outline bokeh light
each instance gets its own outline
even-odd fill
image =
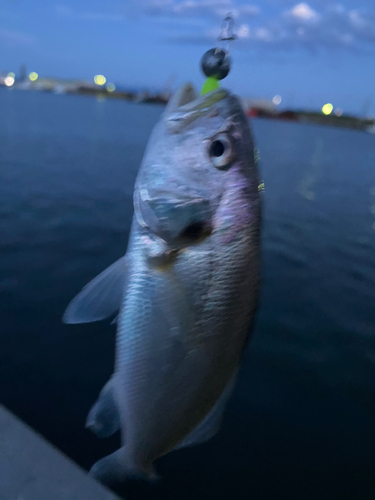
[[[9,77],[15,78],[15,73],[14,72],[10,72],[6,75]]]
[[[333,109],[333,105],[330,103],[328,103],[324,105],[322,109],[323,114],[328,115],[330,115],[332,113]]]
[[[108,92],[114,92],[116,90],[116,86],[112,83],[108,83],[106,87]]]
[[[7,76],[4,80],[4,84],[8,87],[14,86],[13,85],[15,81],[15,78],[11,76]]]
[[[94,81],[96,85],[100,85],[101,86],[105,84],[106,82],[106,78],[102,75],[97,75],[94,77]]]
[[[38,79],[39,75],[35,72],[31,72],[29,75],[29,77],[30,81],[34,82],[35,81]]]
[[[275,95],[272,100],[273,104],[278,105],[280,105],[282,101],[282,97],[279,95]]]

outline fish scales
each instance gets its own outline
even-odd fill
[[[67,322],[90,322],[90,307],[93,320],[103,319],[117,308],[110,298],[115,296],[119,313],[117,321],[117,341],[115,371],[89,415],[88,424],[99,436],[111,435],[121,424],[122,446],[118,451],[94,464],[91,473],[103,483],[111,485],[133,476],[154,478],[153,464],[156,459],[175,449],[208,440],[219,429],[223,411],[233,389],[238,368],[252,328],[260,292],[260,236],[262,203],[258,189],[260,182],[251,133],[239,100],[221,88],[197,99],[190,85],[185,85],[172,98],[162,118],[151,135],[137,179],[134,194],[134,217],[126,256],[87,286],[68,308],[65,318]],[[103,294],[98,289],[107,287],[105,307],[94,304]],[[124,273],[122,282],[116,273]]]

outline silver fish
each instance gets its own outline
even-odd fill
[[[106,385],[88,416],[87,426],[103,438],[122,428],[122,448],[97,462],[90,473],[105,484],[112,485],[133,476],[155,478],[153,462],[174,449],[206,441],[218,431],[224,409],[233,389],[240,361],[252,327],[260,290],[260,251],[261,199],[258,189],[260,182],[251,133],[238,98],[222,88],[197,98],[191,84],[185,84],[172,98],[151,136],[135,185],[133,222],[126,255],[88,284],[68,307],[64,317],[65,323],[82,323],[104,319],[118,311],[115,373]]]

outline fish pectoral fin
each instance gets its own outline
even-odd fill
[[[236,370],[227,384],[220,397],[214,406],[211,410],[191,433],[173,449],[176,450],[190,446],[196,445],[207,441],[216,435],[220,428],[224,412],[226,405],[232,394],[236,381],[238,370]]]
[[[115,313],[119,310],[124,293],[126,282],[128,265],[126,255],[118,260],[87,284],[77,296],[71,301],[66,310],[63,317],[63,322],[69,324],[86,323],[93,322],[105,319]]]
[[[116,401],[115,388],[115,379],[116,375],[114,374],[101,391],[97,400],[89,412],[86,422],[86,428],[88,428],[100,438],[108,437],[112,435],[120,429],[120,417]]]

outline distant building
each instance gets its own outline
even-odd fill
[[[242,103],[245,113],[250,117],[258,117],[267,116],[271,117],[277,114],[277,109],[275,105],[272,100],[243,98]]]
[[[276,111],[276,107],[272,100],[263,99],[259,99],[243,98],[242,101],[245,110],[254,109],[256,109],[264,111],[271,113]]]
[[[18,81],[23,82],[27,79],[27,74],[26,65],[24,65],[24,64],[20,66],[19,75]]]
[[[61,94],[72,92],[85,89],[93,89],[97,86],[88,82],[81,80],[73,80],[54,78],[43,77],[39,77],[36,81],[32,82],[28,80],[24,82],[24,86],[27,86],[27,89],[34,90],[40,90],[53,92]]]

